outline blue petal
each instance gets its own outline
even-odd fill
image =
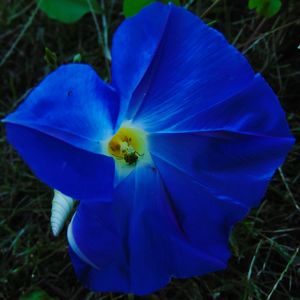
[[[230,255],[228,247],[228,240],[230,231],[232,227],[236,222],[241,220],[248,212],[248,207],[241,203],[225,197],[220,197],[211,192],[204,186],[199,183],[181,170],[180,170],[157,157],[154,157],[155,164],[160,173],[165,186],[168,191],[171,202],[178,221],[188,240],[194,245],[214,257],[226,262]]]
[[[123,119],[134,91],[142,79],[152,60],[164,31],[167,21],[170,9],[168,6],[164,6],[158,3],[149,6],[134,17],[126,20],[122,23],[114,35],[112,49],[112,72],[113,84],[119,92],[122,98],[121,101],[121,112],[119,118],[121,120]]]
[[[8,122],[6,125],[7,137],[9,141],[16,149],[21,156],[28,164],[37,177],[54,189],[56,189],[69,196],[82,201],[110,201],[113,187],[114,163],[112,158],[86,151],[70,145],[58,139],[51,137],[36,130]]]
[[[223,130],[250,134],[259,135],[264,135],[272,137],[292,137],[286,120],[285,113],[281,107],[277,97],[261,75],[257,74],[248,87],[235,95],[198,112],[189,118],[183,120],[179,120],[167,131],[172,132],[177,132],[210,131]]]
[[[107,139],[112,134],[114,125],[118,114],[118,102],[119,100],[115,91],[101,80],[93,69],[87,65],[79,64],[68,64],[60,67],[45,78],[30,94],[23,104],[19,106],[17,110],[5,118],[4,122],[20,125],[34,129],[52,136],[77,147],[98,153],[101,152],[99,141]]]
[[[132,172],[127,178],[118,185],[118,189],[114,191],[115,193],[111,204],[105,203],[99,203],[91,205],[84,204],[81,202],[68,228],[68,239],[70,246],[71,257],[77,276],[84,286],[95,291],[107,291],[130,292],[130,278],[127,260],[127,250],[125,249],[126,237],[128,230],[128,226],[130,215],[131,198],[134,187],[135,178]]]
[[[150,134],[149,139],[150,151],[152,155],[153,159],[158,158],[187,175],[209,190],[213,194],[218,197],[250,207],[259,203],[265,193],[268,183],[276,170],[282,163],[293,143],[293,139],[288,137],[271,137],[260,135],[243,134],[239,133],[224,131],[217,131],[201,132],[189,133],[166,133]]]
[[[112,57],[116,64],[122,59],[129,65],[122,64],[122,68],[116,68],[118,73],[114,78],[114,84],[123,92],[127,87],[130,92],[136,87],[130,101],[125,117],[149,132],[161,131],[173,125],[177,122],[230,97],[248,86],[253,78],[254,74],[246,59],[233,47],[229,45],[221,34],[203,23],[198,17],[181,8],[171,5],[164,6],[158,3],[144,9],[141,14],[129,20],[122,29],[122,34],[115,36],[115,50]],[[144,55],[148,46],[144,36],[150,32],[150,54]],[[130,43],[118,43],[125,35],[131,36]],[[165,19],[160,31],[156,31],[156,21],[162,24],[161,19]],[[134,77],[139,64],[141,69],[137,77]],[[135,68],[130,69],[131,62]],[[152,36],[157,35],[156,39]],[[153,49],[156,42],[156,48]]]
[[[247,208],[239,204],[217,199],[205,189],[177,171],[164,166],[162,161],[159,165],[163,170],[163,182],[158,170],[152,166],[138,168],[118,186],[115,192],[114,199],[111,203],[93,204],[81,204],[71,224],[69,238],[72,259],[76,273],[85,286],[95,291],[115,291],[133,293],[141,295],[147,294],[152,292],[168,283],[172,277],[186,277],[203,274],[225,268],[229,255],[227,241],[231,225],[245,215]]]

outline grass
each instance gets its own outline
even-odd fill
[[[296,32],[299,27],[297,21],[300,11],[298,1],[285,1],[279,14],[270,19],[265,20],[248,10],[245,1],[220,0],[213,6],[211,1],[181,1],[193,12],[204,17],[205,21],[224,33],[228,40],[245,54],[257,72],[261,72],[279,96],[281,103],[285,110],[294,135],[298,141],[280,170],[276,174],[260,207],[253,209],[249,216],[235,227],[231,239],[231,244],[233,255],[227,270],[210,274],[203,277],[172,281],[167,287],[143,299],[218,299],[222,300],[251,299],[293,300],[300,299],[300,213],[299,206],[300,162],[299,139],[300,132],[299,77],[300,52]],[[51,234],[49,225],[52,191],[37,180],[6,141],[3,125],[1,127],[1,147],[0,160],[1,166],[0,189],[0,299],[17,299],[30,291],[40,289],[57,299],[139,299],[131,295],[104,293],[93,293],[83,288],[76,280],[67,252],[67,244],[65,232],[55,239]],[[92,15],[87,15],[76,24],[66,25],[51,20],[35,8],[35,3],[24,0],[0,1],[0,74],[1,78],[0,99],[0,114],[1,118],[14,109],[24,98],[33,86],[53,68],[53,64],[46,62],[44,58],[46,47],[56,54],[57,60],[53,62],[58,65],[72,61],[75,55],[80,53],[83,61],[94,66],[102,78],[109,80],[109,47],[113,33],[122,19],[122,4],[118,1],[102,1],[104,8],[104,15],[95,19]]]

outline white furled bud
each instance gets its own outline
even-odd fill
[[[74,200],[70,197],[67,196],[63,194],[57,190],[54,190],[54,196],[52,201],[51,218],[50,223],[51,221],[51,226],[52,232],[55,237],[58,236],[62,229],[74,205]]]

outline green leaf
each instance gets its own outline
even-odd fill
[[[256,9],[256,11],[258,14],[269,18],[273,16],[278,13],[281,7],[281,0],[249,0],[248,5],[249,9]]]
[[[19,300],[56,300],[56,298],[53,298],[50,296],[44,291],[40,289],[32,291],[28,293],[27,293],[19,298]]]
[[[126,18],[130,17],[138,13],[141,9],[150,4],[154,2],[154,0],[124,0],[123,5],[123,12]]]
[[[138,12],[148,5],[154,2],[156,2],[156,0],[124,0],[123,3],[123,12],[126,18],[136,15]],[[174,3],[176,5],[180,5],[180,0],[161,0],[162,3],[166,4],[170,2]]]
[[[65,23],[72,23],[77,21],[84,15],[92,10],[96,13],[100,13],[99,1],[95,0],[36,0],[38,4],[40,9],[45,13],[46,13],[48,17]]]
[[[78,53],[74,55],[73,60],[74,63],[80,63],[82,61],[82,57],[80,53]]]

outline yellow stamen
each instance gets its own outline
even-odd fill
[[[138,161],[144,155],[145,151],[145,133],[139,129],[122,127],[111,139],[108,144],[108,152],[111,156],[120,161],[124,162],[129,165],[135,165]]]

